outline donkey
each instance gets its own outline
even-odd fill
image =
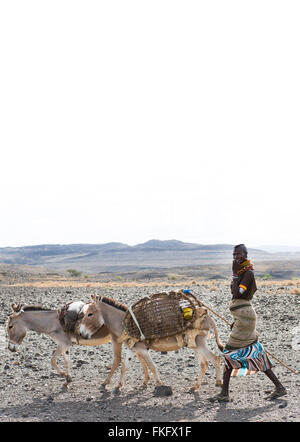
[[[223,350],[214,321],[208,314],[206,310],[202,309],[204,313],[200,329],[193,329],[194,339],[194,344],[188,345],[185,341],[185,336],[156,339],[146,345],[142,340],[134,343],[125,340],[124,343],[128,348],[125,360],[122,365],[120,382],[118,387],[122,387],[124,383],[125,374],[133,354],[139,355],[146,363],[153,374],[157,385],[161,385],[162,383],[155,365],[150,356],[148,350],[149,348],[155,351],[165,352],[178,350],[184,346],[187,346],[194,349],[200,366],[200,371],[196,383],[190,390],[195,391],[200,388],[205,372],[208,366],[208,361],[212,362],[216,371],[216,385],[222,386],[220,361],[221,363],[221,358],[210,351],[205,343],[211,326],[214,332],[217,344],[220,350]],[[111,298],[91,295],[92,302],[87,307],[79,326],[79,334],[84,338],[89,340],[92,336],[92,331],[94,327],[106,326],[112,337],[112,342],[122,342],[123,320],[126,314],[128,307]],[[144,381],[144,385],[148,385],[149,375]]]
[[[28,305],[23,306],[21,305],[12,304],[13,313],[9,316],[6,327],[8,338],[8,349],[13,352],[17,351],[17,347],[21,344],[26,335],[27,330],[30,330],[46,334],[57,344],[57,348],[53,352],[51,360],[51,365],[60,375],[65,377],[66,381],[65,386],[67,387],[72,381],[70,374],[71,359],[70,358],[70,348],[74,343],[87,346],[96,346],[104,344],[110,341],[112,336],[108,328],[103,324],[93,328],[89,340],[83,339],[70,332],[65,332],[59,318],[59,311],[48,309],[40,306]],[[121,362],[122,343],[118,343],[116,340],[112,340],[113,356],[113,363],[104,384],[110,383],[112,376]],[[84,314],[88,307],[87,315],[92,315],[97,312],[96,305],[89,303],[82,308],[81,314]],[[57,359],[61,354],[64,359],[65,372],[57,364]],[[141,362],[145,373],[145,377],[149,376],[147,372],[146,364],[142,361]]]

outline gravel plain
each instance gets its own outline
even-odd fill
[[[112,360],[112,351],[110,343],[97,347],[85,347],[74,345],[71,349],[73,382],[68,390],[63,387],[64,379],[57,375],[50,365],[50,358],[56,345],[48,336],[30,331],[25,338],[18,353],[10,353],[6,347],[5,324],[13,303],[39,304],[52,309],[57,309],[72,300],[88,301],[91,293],[104,294],[130,305],[148,294],[192,287],[160,285],[124,285],[104,288],[94,287],[21,285],[5,284],[0,285],[0,422],[24,421],[31,422],[89,421],[110,422],[286,422],[299,421],[299,381],[300,344],[299,297],[297,286],[287,281],[259,284],[253,303],[258,316],[257,327],[263,346],[290,367],[297,371],[296,375],[271,358],[275,372],[288,391],[288,395],[272,401],[266,400],[266,396],[273,390],[273,385],[263,373],[232,379],[230,386],[230,403],[210,403],[209,398],[220,391],[215,385],[214,367],[210,363],[201,389],[194,393],[188,392],[197,376],[197,366],[193,351],[186,348],[165,355],[151,350],[151,356],[156,364],[165,385],[172,388],[172,396],[159,397],[155,395],[155,384],[152,376],[147,388],[142,388],[143,375],[139,362],[134,358],[127,374],[125,387],[119,391],[115,390],[119,375],[119,368],[111,383],[104,391],[100,385],[105,378]],[[230,322],[231,318],[228,307],[230,300],[230,281],[216,281],[212,283],[194,283],[192,290],[204,302]],[[222,343],[226,343],[229,332],[228,324],[214,316]],[[219,354],[213,335],[207,343],[211,350]]]

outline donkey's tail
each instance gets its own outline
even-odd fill
[[[220,340],[219,336],[214,320],[209,316],[208,315],[209,322],[212,327],[214,332],[217,345],[220,351],[223,351],[224,349],[224,347]]]

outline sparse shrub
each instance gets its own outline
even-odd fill
[[[268,273],[266,273],[262,278],[263,280],[267,280],[272,279],[272,276]]]
[[[82,275],[82,272],[79,271],[75,269],[67,269],[67,272],[73,277],[78,277]]]
[[[168,274],[168,279],[172,281],[178,280],[179,278],[180,277],[176,274]]]

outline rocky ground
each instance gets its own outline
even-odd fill
[[[68,390],[63,387],[64,379],[58,376],[50,364],[51,355],[56,346],[48,336],[29,331],[18,353],[10,353],[6,348],[5,323],[11,311],[11,303],[39,304],[55,309],[72,300],[89,300],[89,293],[101,293],[131,305],[147,294],[184,288],[180,283],[175,287],[150,285],[146,286],[122,285],[105,288],[86,286],[82,287],[68,286],[22,285],[6,284],[2,281],[0,288],[0,421],[75,421],[126,422],[208,422],[299,421],[299,364],[300,360],[299,285],[293,282],[261,283],[253,303],[258,315],[258,329],[262,344],[280,360],[297,371],[296,376],[272,358],[275,372],[288,390],[288,395],[280,399],[269,401],[264,398],[273,390],[273,386],[263,373],[232,379],[230,386],[231,401],[225,404],[213,403],[208,399],[220,391],[215,385],[215,375],[213,366],[209,365],[203,384],[199,392],[190,394],[189,390],[197,376],[197,364],[192,350],[185,348],[176,353],[172,351],[166,355],[156,352],[150,352],[165,384],[172,387],[172,396],[156,397],[153,377],[146,390],[142,388],[143,375],[139,362],[134,360],[127,374],[127,384],[120,392],[114,391],[118,381],[119,371],[114,375],[112,384],[104,390],[99,387],[106,376],[112,359],[111,343],[96,347],[82,347],[74,345],[71,350],[73,382]],[[198,294],[200,299],[231,322],[228,306],[230,300],[229,281],[194,284],[192,288]],[[229,333],[229,327],[221,320],[215,317],[221,340],[225,343]],[[214,352],[218,353],[213,334],[208,344]]]

